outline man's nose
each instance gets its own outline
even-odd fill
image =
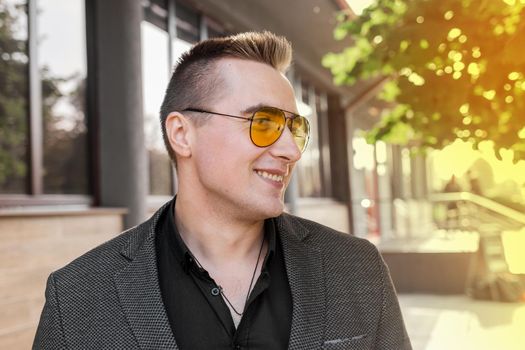
[[[270,147],[270,153],[276,157],[280,158],[285,159],[290,162],[295,162],[300,159],[302,154],[294,138],[292,133],[288,127],[284,127],[284,129],[281,135],[277,141]]]

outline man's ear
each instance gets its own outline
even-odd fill
[[[191,135],[193,126],[189,120],[182,114],[178,112],[171,112],[167,117],[165,122],[166,134],[169,141],[171,147],[176,154],[181,157],[191,157]]]

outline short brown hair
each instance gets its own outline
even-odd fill
[[[283,73],[287,70],[291,62],[292,56],[291,43],[285,38],[264,30],[264,32],[248,32],[226,37],[209,39],[198,43],[180,57],[168,85],[160,111],[160,117],[163,137],[165,145],[172,160],[176,166],[176,159],[166,134],[165,122],[168,115],[174,111],[182,111],[188,107],[202,108],[220,96],[221,77],[217,72],[215,63],[220,59],[230,57],[265,63]],[[208,119],[204,116],[200,116],[196,121],[198,125]]]

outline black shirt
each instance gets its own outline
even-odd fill
[[[268,242],[268,252],[265,258],[260,275],[249,297],[245,311],[239,324],[236,329],[227,304],[218,292],[217,285],[207,271],[198,266],[176,228],[174,217],[175,198],[162,214],[156,227],[156,245],[158,270],[161,293],[169,321],[178,346],[181,350],[216,349],[287,349],[289,340],[292,314],[292,300],[279,236],[273,219],[266,220],[264,225],[265,235]]]

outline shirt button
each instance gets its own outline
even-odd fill
[[[236,350],[240,350],[243,348],[239,345],[235,345],[234,348]]]
[[[213,296],[217,296],[221,293],[220,292],[219,288],[215,287],[211,289],[211,293]]]

